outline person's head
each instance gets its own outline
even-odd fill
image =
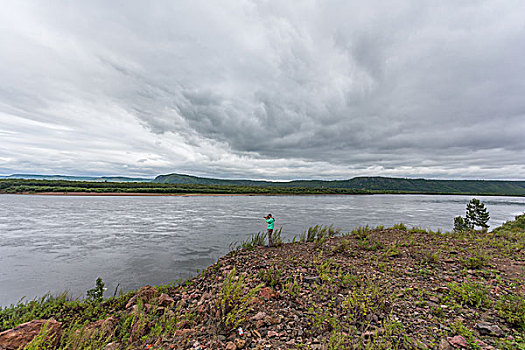
[[[272,214],[268,214],[267,217],[270,218],[272,217]]]

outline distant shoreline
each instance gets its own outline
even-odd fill
[[[505,197],[510,197],[523,198],[524,195],[490,194],[449,193],[431,193],[409,192],[404,192],[390,193],[386,192],[366,193],[175,193],[131,192],[18,192],[12,193],[0,192],[0,195],[17,195],[30,196],[34,195],[53,196],[129,196],[175,196],[179,197],[224,196],[326,196],[377,195],[432,195],[463,196]]]
[[[506,196],[521,197],[525,196],[525,181],[506,182],[498,181],[438,181],[419,179],[412,180],[406,179],[382,178],[355,178],[351,180],[331,181],[297,181],[287,185],[277,184],[270,185],[263,183],[250,181],[236,183],[232,182],[222,183],[226,180],[200,179],[202,182],[211,181],[211,183],[147,183],[46,180],[0,179],[0,193],[13,193],[28,194],[82,196],[223,196],[233,195],[256,196],[293,195],[332,195],[377,194],[414,194],[447,195],[500,196]],[[179,181],[200,180],[191,178]]]
[[[269,196],[290,195],[288,194],[252,194],[248,193],[244,194],[240,193],[233,193],[229,194],[225,193],[224,194],[220,193],[151,193],[131,192],[127,193],[115,192],[104,192],[100,193],[88,192],[31,192],[33,193],[25,192],[19,193],[0,193],[1,194],[29,195],[35,195],[58,196]]]

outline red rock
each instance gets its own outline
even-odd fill
[[[464,337],[459,335],[452,337],[447,337],[447,341],[454,347],[458,348],[459,347],[463,348],[467,348],[467,343]]]
[[[451,350],[452,348],[448,341],[444,338],[441,338],[440,343],[438,349],[441,350]]]
[[[266,313],[261,311],[262,312],[258,312],[254,317],[253,315],[252,320],[256,320],[255,321],[264,319],[266,317]]]
[[[439,303],[440,301],[437,297],[433,296],[431,296],[427,299],[430,301],[435,303]]]
[[[487,344],[481,340],[479,339],[475,339],[474,341],[480,348],[485,350],[494,349],[493,347]]]
[[[252,305],[263,305],[264,303],[264,301],[260,299],[262,298],[257,297],[253,297],[250,301],[249,304]]]
[[[48,338],[53,337],[52,348],[57,346],[62,333],[62,323],[58,322],[53,319],[47,320],[36,320],[24,323],[12,329],[7,330],[0,333],[0,349],[12,350],[21,349],[31,342],[35,336],[39,334],[43,326],[46,325],[48,334]]]
[[[270,330],[269,332],[268,330],[267,337],[269,338],[273,337],[277,337],[279,334],[277,332]]]
[[[110,317],[104,320],[99,320],[90,324],[88,327],[93,328],[103,329],[108,332],[109,332],[113,331],[118,323],[119,322],[117,318],[113,317]]]
[[[150,301],[158,292],[157,289],[151,286],[147,285],[139,289],[139,291],[130,299],[126,305],[126,309],[136,304],[138,300],[142,300],[144,302]]]
[[[180,330],[176,330],[174,334],[175,337],[181,336],[185,336],[191,333],[195,332],[195,330],[193,329],[178,329]]]
[[[234,344],[236,343],[234,343],[230,341],[231,342],[228,342],[225,348],[225,350],[236,350],[237,348],[238,347]]]
[[[260,294],[260,296],[266,299],[277,298],[279,294],[271,289],[270,287],[266,287],[262,289],[261,290],[259,294]]]
[[[269,325],[275,324],[279,324],[281,321],[280,317],[276,316],[265,316],[264,318],[264,322]]]
[[[235,344],[237,348],[237,349],[241,349],[245,347],[246,341],[243,339],[237,339],[239,338],[235,339]]]
[[[81,334],[85,338],[89,338],[96,332],[107,334],[111,333],[116,327],[119,321],[114,317],[109,317],[109,318],[92,322],[87,325],[82,329],[77,330],[75,334]]]
[[[105,350],[119,350],[121,348],[121,344],[117,342],[114,342],[107,344],[104,349]]]
[[[158,305],[162,306],[167,307],[171,306],[174,302],[174,299],[164,293],[162,293],[157,299]]]

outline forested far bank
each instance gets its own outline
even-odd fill
[[[454,186],[440,186],[435,182],[429,182],[426,188],[423,182],[416,186],[400,185],[390,180],[404,180],[402,179],[376,178],[372,183],[364,182],[359,186],[349,187],[331,187],[335,184],[330,182],[332,186],[325,186],[324,182],[301,182],[304,186],[295,185],[293,186],[275,185],[278,184],[264,185],[177,183],[135,182],[111,182],[54,180],[14,179],[0,179],[0,193],[9,194],[29,194],[48,193],[73,194],[77,193],[90,194],[156,194],[161,195],[182,194],[231,194],[276,195],[280,194],[289,195],[361,194],[423,194],[464,195],[511,196],[525,196],[525,182],[514,182],[507,187],[503,182],[495,185],[488,181],[486,187],[482,186],[483,181],[470,183],[462,187],[458,185]]]

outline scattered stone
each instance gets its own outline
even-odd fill
[[[147,285],[139,289],[139,291],[131,298],[130,299],[126,305],[126,309],[130,308],[131,307],[136,304],[138,300],[140,300],[144,302],[147,302],[154,298],[157,293],[158,293],[157,289],[151,286]]]
[[[173,298],[164,293],[162,293],[157,299],[158,305],[166,307],[168,307],[170,306],[175,302]]]
[[[225,348],[225,350],[236,350],[237,348],[237,347],[234,342],[230,341],[231,342],[228,342]]]
[[[482,349],[485,350],[491,350],[495,348],[487,344],[481,340],[479,339],[475,339],[474,342],[476,344]]]
[[[195,330],[193,329],[179,329],[175,331],[174,335],[175,337],[179,337],[182,336],[182,337],[186,336],[191,333],[195,332]]]
[[[272,325],[279,324],[281,320],[280,317],[276,316],[265,316],[264,319],[264,323],[268,325]]]
[[[303,280],[305,283],[309,283],[311,284],[315,282],[320,282],[320,278],[316,276],[305,276],[304,275]]]
[[[0,333],[0,348],[4,348],[7,350],[15,350],[23,348],[32,341],[34,337],[38,335],[45,324],[47,328],[48,339],[51,339],[52,347],[56,347],[59,343],[62,332],[62,323],[52,319],[47,320],[41,319],[24,323],[12,329],[7,330]]]
[[[119,350],[121,348],[121,344],[117,342],[111,342],[113,343],[109,343],[105,346],[104,350]]]
[[[504,333],[499,326],[484,322],[480,322],[475,325],[481,335],[488,335],[500,337],[504,336]]]
[[[266,313],[261,311],[256,314],[256,315],[252,317],[253,318],[251,319],[256,321],[264,319],[266,317]]]
[[[437,304],[441,301],[436,297],[434,296],[431,296],[427,299],[430,301]]]
[[[91,331],[89,330],[103,330],[106,334],[112,332],[115,328],[119,322],[117,318],[113,317],[109,317],[109,318],[103,320],[99,320],[91,323],[86,326],[85,330]]]
[[[268,330],[267,337],[269,338],[273,337],[277,337],[279,334],[276,332],[272,330],[270,330],[269,332]]]
[[[445,338],[441,338],[439,346],[439,350],[451,350],[452,348],[449,342]]]
[[[260,296],[266,299],[268,299],[277,298],[279,294],[273,290],[269,287],[264,287],[266,288],[261,289],[259,295],[260,293]]]
[[[235,339],[235,344],[238,350],[239,349],[243,349],[246,343],[247,342],[243,339],[237,339],[239,338]]]
[[[456,348],[467,348],[467,344],[466,340],[463,336],[459,335],[452,337],[447,337],[447,339],[450,344],[451,345]]]

